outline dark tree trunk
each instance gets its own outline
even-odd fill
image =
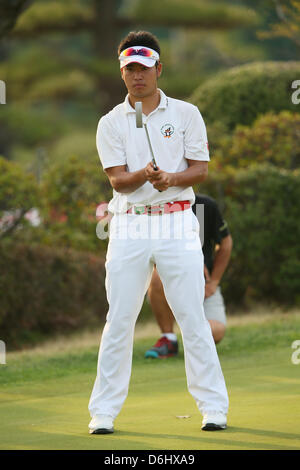
[[[127,92],[119,73],[119,66],[117,50],[121,37],[120,27],[116,17],[117,4],[117,0],[94,0],[95,18],[94,45],[96,54],[101,62],[110,62],[112,68],[115,67],[116,71],[115,77],[111,73],[103,74],[97,81],[98,96],[97,100],[99,104],[99,108],[103,113],[107,113],[116,105],[123,101]]]
[[[14,27],[18,17],[24,10],[24,9],[28,7],[33,0],[0,0],[0,39],[10,32]]]

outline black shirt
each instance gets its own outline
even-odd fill
[[[191,209],[197,217],[200,224],[200,236],[204,258],[204,262],[210,273],[212,271],[213,265],[215,245],[221,243],[222,239],[230,234],[226,221],[223,218],[215,200],[203,194],[196,194],[195,202]],[[204,210],[204,216],[203,213],[203,208]]]

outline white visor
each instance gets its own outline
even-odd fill
[[[120,63],[120,69],[127,65],[131,63],[139,63],[147,67],[153,67],[158,60],[159,62],[159,54],[154,50],[150,48],[143,46],[132,46],[122,51],[119,57]]]

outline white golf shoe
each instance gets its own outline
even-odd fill
[[[215,411],[210,411],[212,412],[207,412],[203,414],[202,429],[202,430],[209,431],[213,431],[222,430],[226,429],[227,425],[227,418],[225,414],[224,413]]]
[[[113,419],[111,416],[105,415],[97,415],[92,418],[92,419],[89,424],[89,433],[92,434],[105,434],[112,433],[114,432],[113,423]]]

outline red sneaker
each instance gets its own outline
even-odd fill
[[[169,340],[166,336],[162,336],[151,349],[147,350],[145,354],[145,358],[164,358],[176,356],[178,353],[178,342]]]

